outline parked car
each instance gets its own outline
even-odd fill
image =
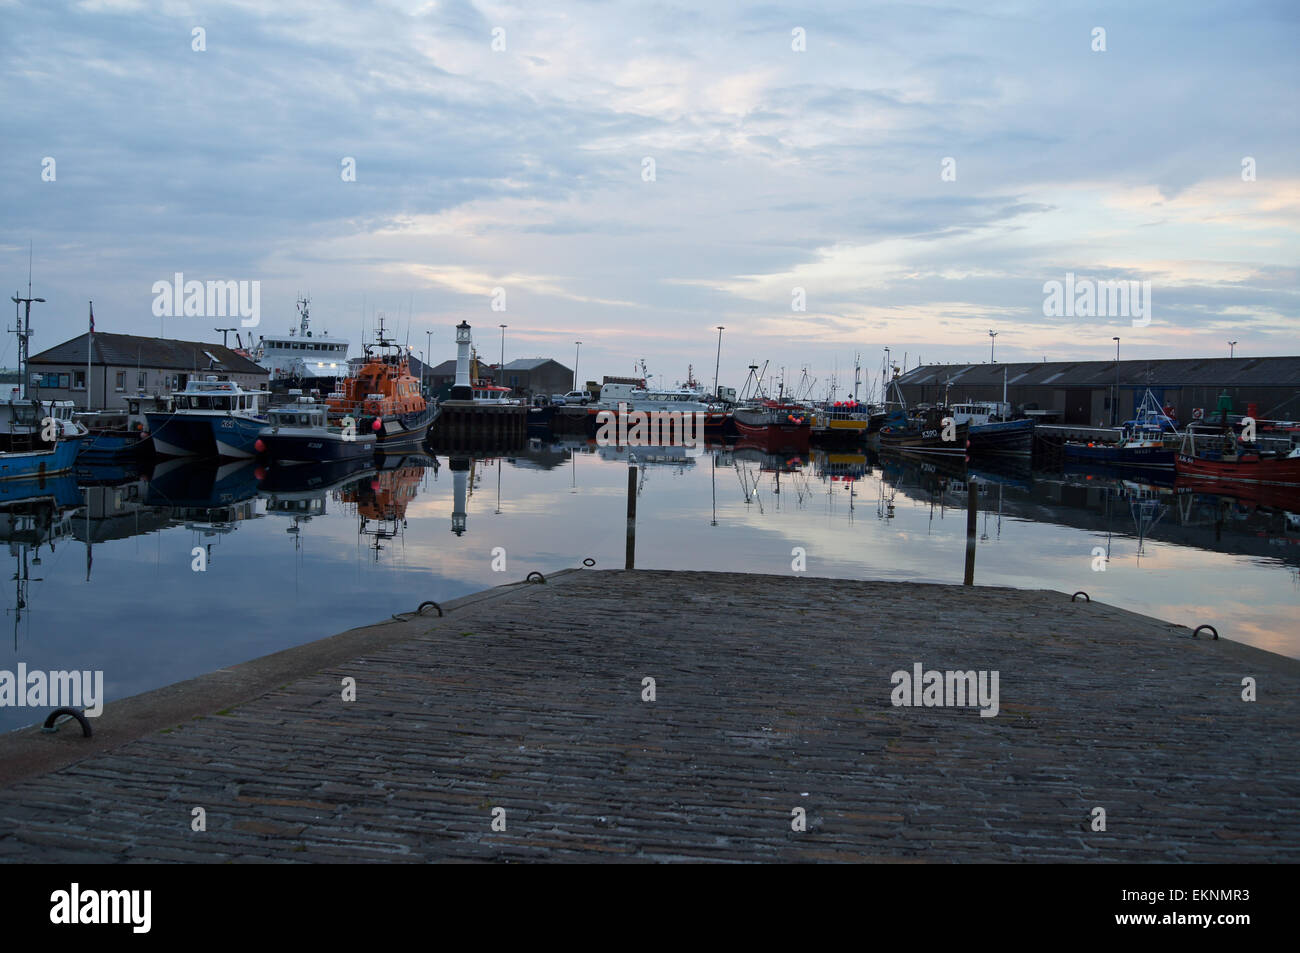
[[[591,400],[591,395],[584,391],[571,391],[563,395],[552,395],[552,403],[557,405],[574,404],[587,405]]]

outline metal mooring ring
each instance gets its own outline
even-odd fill
[[[62,721],[59,716],[74,718],[81,726],[83,733],[83,737],[92,737],[92,730],[88,721],[81,710],[68,707],[64,707],[53,710],[43,724],[42,731],[49,733],[58,732],[58,726]]]
[[[442,608],[439,603],[432,601],[426,601],[421,603],[417,609],[417,614],[424,615],[425,613],[425,608],[430,606],[437,610],[437,615],[441,618],[444,614]]]
[[[1071,597],[1071,601],[1074,602],[1076,601],[1078,596],[1083,596],[1086,602],[1091,602],[1090,598],[1086,592],[1082,591],[1079,591],[1074,593]]]
[[[528,574],[525,581],[530,583],[534,581],[534,577],[536,577],[537,581],[544,584],[546,581],[542,573],[534,571]]]
[[[1198,638],[1198,633],[1203,630],[1207,630],[1211,632],[1213,636],[1213,640],[1218,640],[1219,637],[1216,629],[1212,626],[1207,624],[1202,624],[1192,631],[1192,638]]]
[[[597,563],[594,559],[589,557],[583,560],[583,565],[586,567],[592,567]]]

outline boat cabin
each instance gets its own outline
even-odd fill
[[[221,381],[211,376],[201,381],[190,380],[184,390],[173,394],[175,413],[259,415],[263,412],[270,392],[262,391],[246,391],[237,383],[230,381]]]

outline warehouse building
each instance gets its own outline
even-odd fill
[[[1005,379],[1007,399],[1015,407],[1048,422],[1086,426],[1108,426],[1118,420],[1130,419],[1148,387],[1161,404],[1172,408],[1179,420],[1190,420],[1198,410],[1208,416],[1215,410],[1220,393],[1228,393],[1238,413],[1254,404],[1261,419],[1300,420],[1300,357],[1245,357],[1188,359],[922,365],[896,378],[907,403],[958,403],[970,400],[1001,400]]]

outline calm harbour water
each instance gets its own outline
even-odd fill
[[[172,463],[133,479],[96,470],[37,487],[8,485],[0,493],[10,564],[0,670],[102,670],[109,702],[411,610],[426,599],[440,601],[595,559],[597,569],[624,566],[628,451],[535,441],[525,450],[495,458],[414,457],[382,472],[332,478],[335,485],[279,490],[252,465],[220,468]],[[984,475],[977,522],[975,584],[1088,591],[1092,598],[1177,623],[1216,625],[1222,636],[1300,658],[1300,517],[1219,497],[1183,494],[1092,474],[1052,475],[1002,472]],[[845,452],[794,462],[746,450],[702,449],[640,451],[636,567],[791,574],[793,548],[803,547],[810,576],[961,583],[967,551],[964,479],[930,463],[904,465]],[[31,723],[46,710],[0,707],[0,731]],[[453,531],[459,495],[464,499],[463,533]],[[492,571],[497,547],[505,549],[506,572]]]

